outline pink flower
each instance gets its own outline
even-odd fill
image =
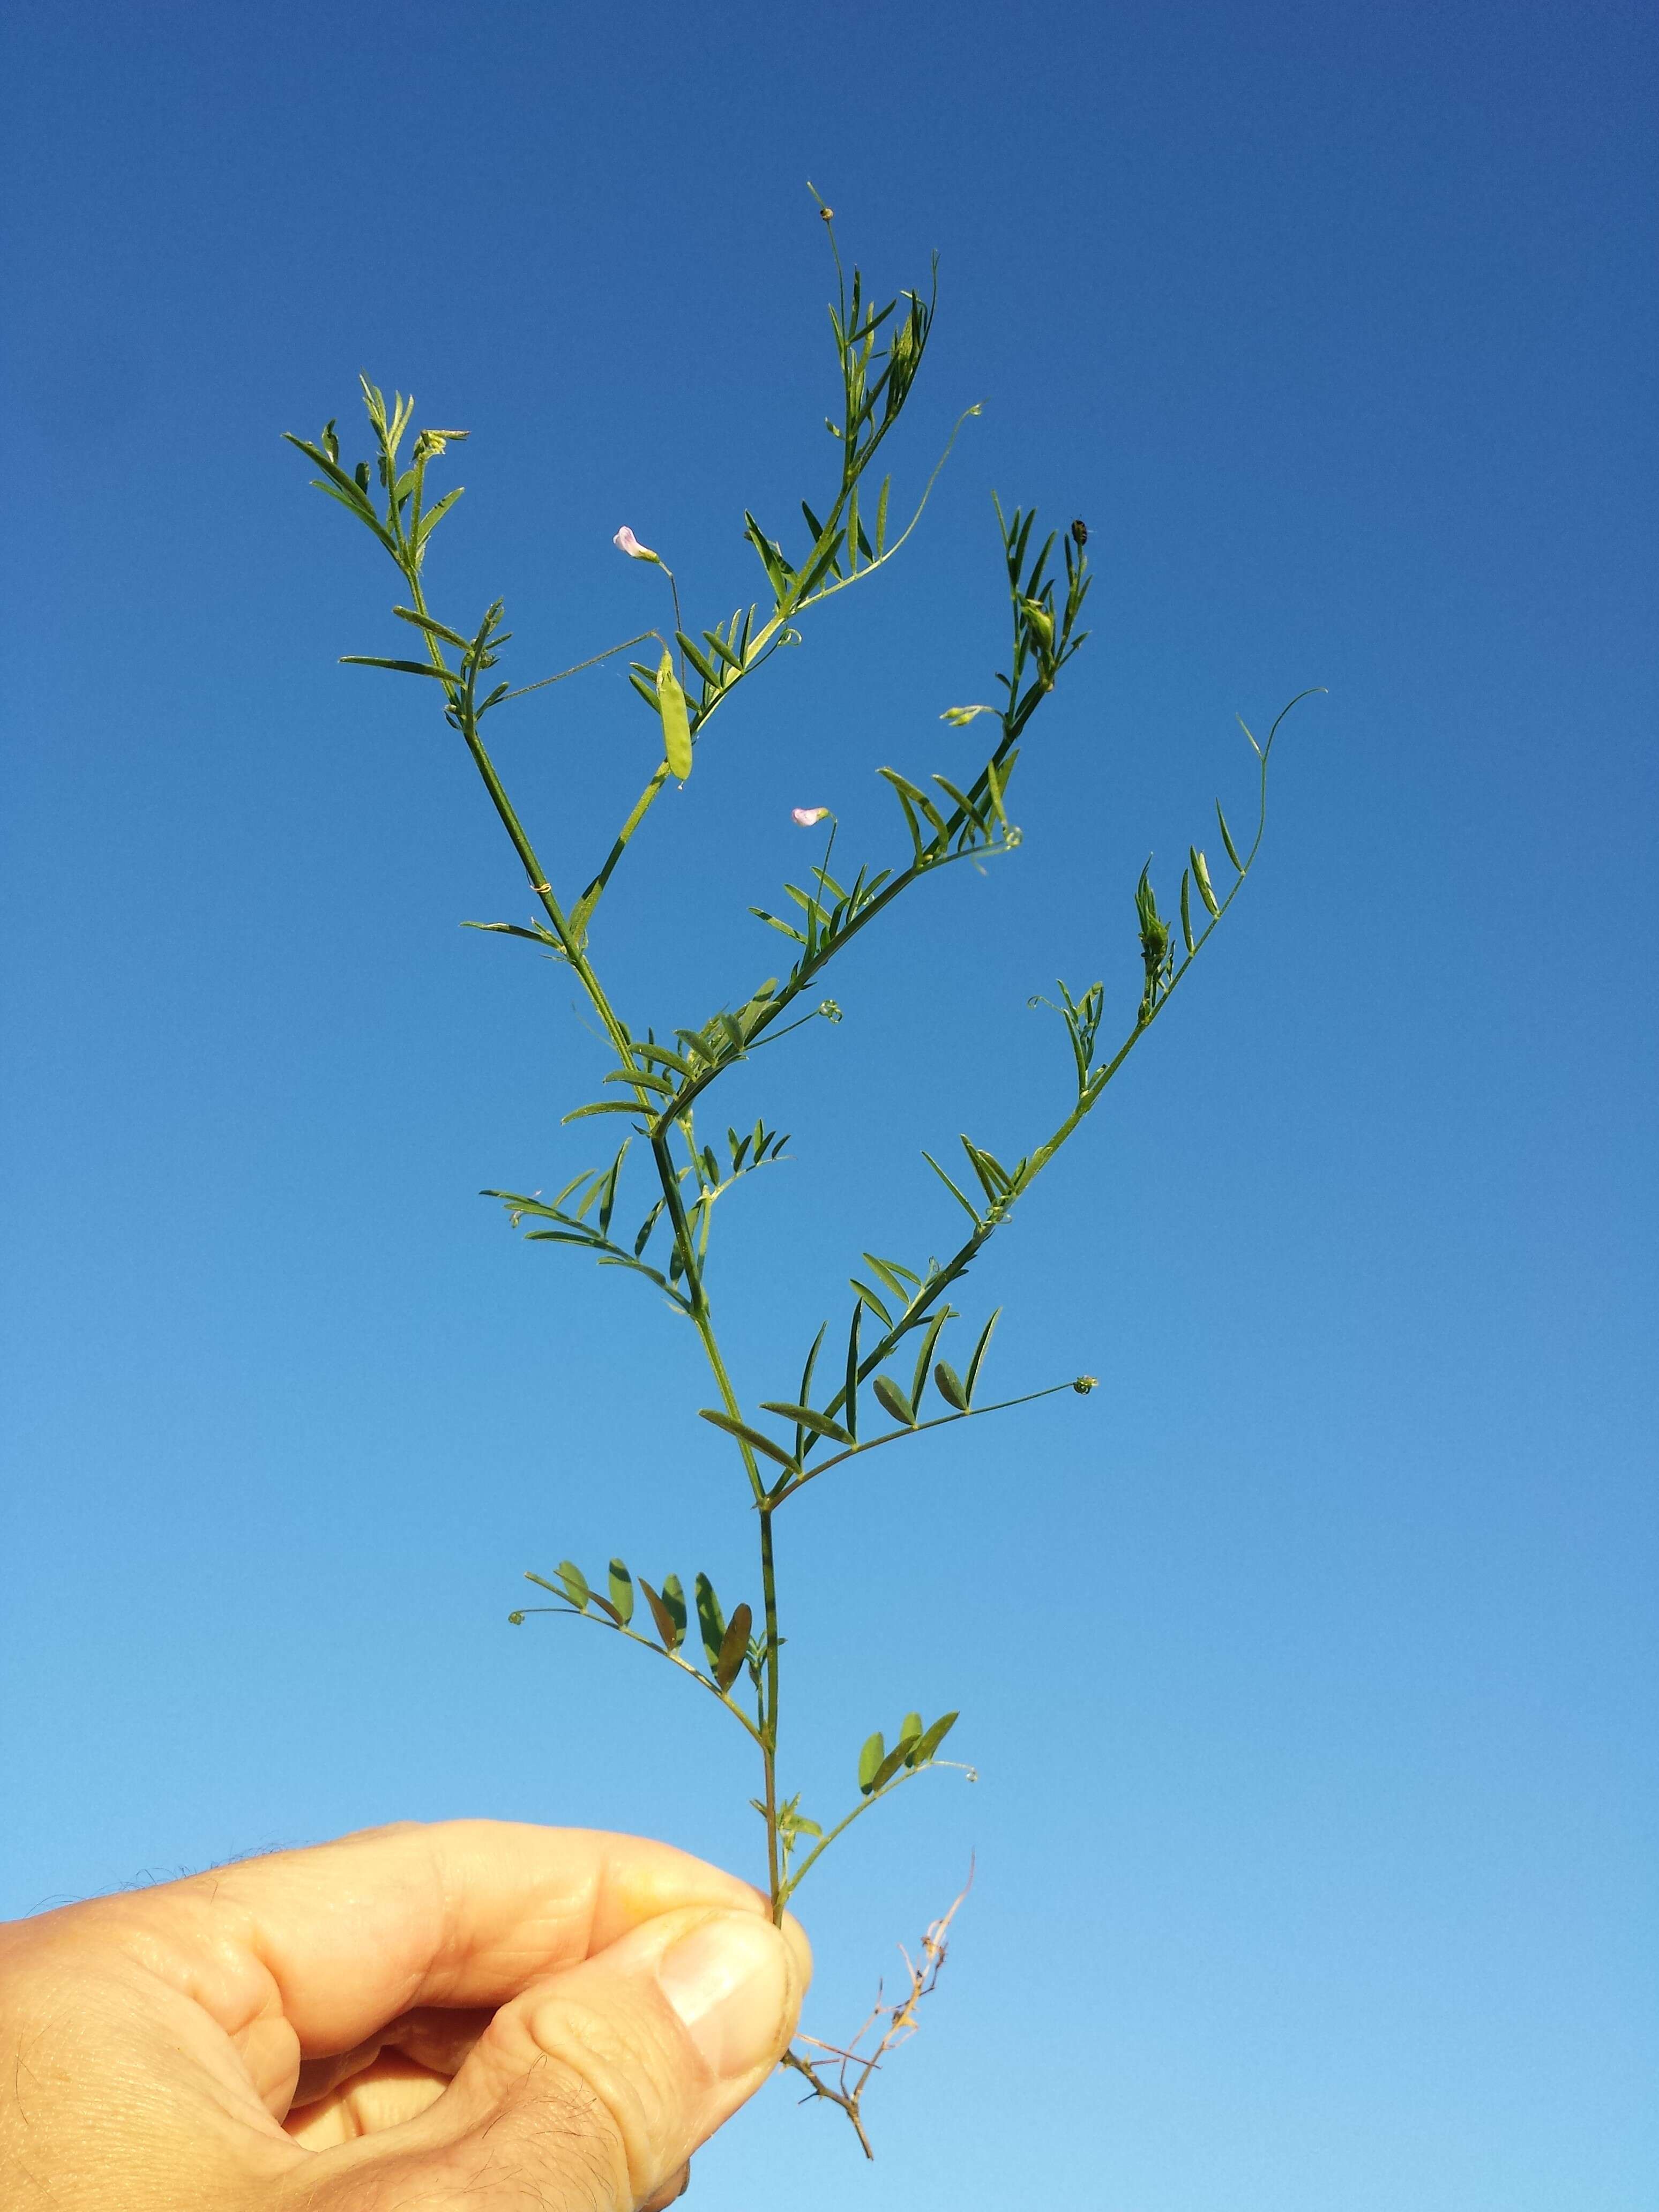
[[[796,823],[803,827],[811,827],[827,817],[830,810],[826,807],[820,806],[811,808],[798,807],[792,810],[793,818]]]
[[[626,555],[632,558],[661,564],[659,556],[639,542],[630,526],[623,526],[613,537],[613,544]]]

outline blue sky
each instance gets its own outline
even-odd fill
[[[674,561],[699,622],[754,593],[747,505],[779,532],[825,480],[824,191],[849,251],[889,289],[941,256],[937,332],[901,468],[917,483],[962,406],[982,400],[921,532],[885,577],[830,609],[653,818],[599,946],[625,1005],[660,1026],[699,1018],[761,975],[770,948],[746,913],[803,862],[793,804],[832,805],[859,851],[886,857],[894,826],[873,770],[966,761],[939,710],[983,690],[1002,647],[989,492],[1088,517],[1095,632],[1021,769],[1022,852],[951,875],[841,973],[837,1028],[744,1073],[797,1163],[750,1188],[714,1283],[745,1392],[776,1396],[863,1249],[941,1249],[950,1205],[918,1158],[969,1128],[1022,1151],[1064,1109],[1063,1041],[1027,998],[1103,979],[1133,1012],[1132,890],[1148,850],[1167,892],[1218,792],[1243,812],[1250,758],[1233,720],[1328,685],[1289,727],[1261,870],[1184,994],[977,1276],[1010,1389],[1080,1370],[1103,1387],[878,1460],[787,1526],[793,1779],[824,1807],[844,1793],[857,1744],[909,1707],[959,1706],[973,1790],[945,1777],[866,1825],[804,1900],[822,1976],[812,2025],[843,2033],[974,1855],[977,1883],[933,2019],[880,2088],[869,2170],[781,2087],[706,2156],[698,2201],[748,2207],[786,2178],[799,2211],[1018,2202],[1033,2192],[1113,2212],[1636,2212],[1654,2201],[1654,39],[1636,8],[26,6],[13,11],[5,69],[5,1766],[0,1895],[9,1911],[356,1825],[463,1812],[639,1828],[754,1864],[753,1784],[650,1663],[554,1622],[504,1625],[526,1568],[620,1551],[734,1592],[746,1575],[747,1517],[702,1403],[692,1346],[631,1282],[526,1245],[474,1194],[557,1184],[585,1162],[556,1117],[601,1072],[565,988],[527,949],[477,936],[524,904],[506,848],[428,702],[340,654],[397,651],[391,584],[276,434],[344,426],[360,366],[465,425],[467,496],[434,555],[434,605],[470,620],[499,592],[526,679],[659,618],[652,578],[611,550],[623,520]],[[651,731],[620,675],[516,708],[500,758],[556,869],[574,872],[632,799]]]

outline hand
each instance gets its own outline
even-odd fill
[[[686,2185],[690,2154],[764,2081],[789,2043],[811,1969],[810,1949],[795,1923],[775,1930],[763,1898],[743,1882],[667,1846],[623,1836],[486,1822],[385,1828],[0,1926],[0,2203],[14,2212],[629,2212],[669,2204]]]

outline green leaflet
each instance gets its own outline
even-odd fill
[[[678,1575],[671,1573],[664,1577],[661,1588],[661,1599],[675,1626],[678,1640],[683,1642],[686,1633],[688,1613],[683,1585]]]
[[[886,1786],[910,1760],[912,1745],[909,1741],[901,1741],[881,1761],[875,1770],[870,1787],[872,1794]]]
[[[855,1302],[850,1323],[846,1364],[842,1413],[847,1430],[856,1440],[857,1431],[857,1397],[859,1383],[860,1347],[863,1302],[861,1298]]]
[[[458,486],[450,490],[422,517],[417,533],[417,546],[423,548],[425,541],[448,510],[463,494],[465,488]]]
[[[842,1445],[850,1445],[855,1441],[850,1432],[828,1416],[802,1404],[793,1404],[784,1401],[763,1401],[762,1409],[793,1422],[799,1426]]]
[[[695,1582],[696,1605],[701,1636],[711,1671],[717,1669],[726,1632],[726,1625],[722,1607],[707,1575],[699,1571]]]
[[[674,673],[672,654],[665,647],[655,678],[657,699],[661,717],[665,760],[670,774],[683,783],[692,772],[692,745],[685,695]]]
[[[587,1583],[580,1568],[571,1560],[562,1561],[556,1571],[564,1590],[571,1603],[579,1610],[585,1611],[589,1604],[591,1595]]]
[[[936,1754],[940,1744],[955,1723],[959,1716],[954,1711],[935,1721],[925,1732],[913,1747],[910,1763],[914,1767],[925,1765]]]
[[[877,1731],[866,1740],[860,1751],[858,1764],[859,1787],[863,1794],[869,1795],[874,1785],[874,1778],[885,1757],[884,1740],[881,1731]]]
[[[1216,805],[1218,824],[1224,845],[1229,858],[1237,871],[1242,875],[1244,872],[1243,864],[1239,856],[1218,799]]]
[[[893,1419],[908,1427],[915,1426],[915,1415],[910,1402],[898,1384],[890,1376],[879,1375],[874,1378],[872,1388],[878,1401]]]
[[[902,1303],[908,1303],[910,1292],[920,1285],[920,1279],[915,1273],[896,1262],[884,1261],[872,1253],[866,1252],[862,1255],[888,1290]]]
[[[727,1626],[720,1649],[714,1664],[714,1680],[722,1692],[729,1692],[746,1657],[752,1624],[752,1610],[745,1601],[735,1607]]]
[[[920,1408],[925,1389],[929,1367],[939,1335],[946,1323],[952,1317],[952,1310],[947,1305],[940,1308],[926,1328],[915,1365],[909,1397],[914,1418],[915,1410]]]
[[[1218,918],[1220,909],[1211,882],[1205,854],[1194,847],[1189,848],[1189,856],[1194,877],[1205,905],[1212,918]]]
[[[703,1638],[703,1649],[708,1654],[708,1665],[711,1673],[721,1662],[721,1647],[726,1642],[726,1610],[714,1595],[714,1586],[706,1574],[696,1577],[696,1626]]]
[[[619,1559],[613,1558],[609,1564],[609,1583],[611,1602],[620,1623],[625,1627],[632,1619],[635,1607],[635,1594],[632,1578],[625,1564]]]
[[[392,611],[394,616],[432,635],[452,644],[465,653],[469,648],[470,640],[428,616],[399,605],[394,605]]]
[[[968,1401],[971,1405],[983,1358],[1001,1310],[998,1308],[992,1313],[981,1334],[971,1358],[965,1379],[964,1390]]]
[[[663,1648],[671,1656],[676,1652],[684,1635],[684,1607],[682,1600],[680,1621],[677,1624],[673,1613],[664,1600],[644,1578],[641,1577],[638,1585],[646,1598]]]
[[[969,1400],[962,1381],[948,1363],[941,1360],[934,1366],[933,1379],[939,1394],[954,1410],[964,1413],[969,1410]]]
[[[366,656],[341,656],[341,665],[363,665],[433,678],[452,684],[458,684],[461,679],[454,672],[434,667],[428,664],[396,659]]]
[[[969,1216],[976,1230],[982,1225],[982,1217],[954,1182],[929,1153],[925,1152],[921,1155]]]
[[[757,1430],[719,1409],[700,1409],[700,1417],[726,1431],[791,1472],[799,1472],[799,1462],[773,1440]]]

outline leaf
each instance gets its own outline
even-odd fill
[[[587,1583],[580,1568],[573,1562],[568,1559],[560,1563],[556,1571],[570,1601],[579,1610],[585,1611],[589,1604],[591,1593]]]
[[[634,1256],[637,1259],[641,1257],[664,1209],[665,1200],[659,1199],[651,1208],[636,1235],[634,1246]]]
[[[848,1433],[857,1438],[857,1395],[859,1382],[860,1344],[863,1304],[860,1299],[854,1304],[849,1331],[846,1365],[842,1414]]]
[[[858,1779],[861,1793],[869,1795],[874,1785],[874,1778],[885,1757],[884,1740],[881,1731],[871,1735],[862,1747],[858,1761]]]
[[[311,479],[312,484],[336,500],[373,530],[381,542],[390,546],[392,543],[368,501],[359,493],[346,490],[336,484],[322,479]]]
[[[817,1360],[828,1326],[827,1322],[821,1328],[814,1340],[803,1370],[799,1397],[803,1405],[809,1401],[813,1374]]]
[[[908,1428],[915,1425],[915,1413],[908,1400],[898,1384],[889,1375],[879,1375],[874,1380],[872,1387],[877,1399],[891,1417]]]
[[[875,1771],[870,1787],[872,1794],[885,1787],[909,1761],[911,1745],[906,1741],[902,1741],[887,1753]]]
[[[913,1747],[910,1762],[913,1766],[924,1765],[935,1756],[941,1742],[960,1717],[953,1711],[938,1719],[929,1727]]]
[[[695,1581],[696,1605],[702,1640],[712,1670],[717,1668],[726,1637],[726,1625],[723,1611],[713,1586],[706,1574],[700,1572]]]
[[[724,1692],[728,1691],[737,1678],[746,1656],[752,1625],[751,1607],[744,1601],[735,1607],[726,1628],[720,1651],[714,1663],[714,1674],[718,1686]]]
[[[1184,943],[1189,957],[1195,953],[1196,945],[1191,925],[1190,907],[1190,872],[1183,869],[1180,896],[1180,917]]]
[[[679,1054],[652,1040],[648,1040],[635,1048],[640,1055],[671,1069],[685,1079],[691,1079],[693,1072],[689,1063]]]
[[[1188,850],[1194,876],[1201,897],[1212,918],[1218,918],[1220,910],[1211,881],[1205,854],[1194,847]]]
[[[889,782],[901,796],[922,813],[939,836],[945,836],[947,826],[944,817],[925,793],[896,771],[883,767],[877,772]]]
[[[933,1352],[943,1328],[952,1316],[951,1308],[943,1306],[927,1326],[915,1365],[910,1393],[910,1401],[913,1409],[920,1407]]]
[[[815,557],[811,558],[805,573],[799,576],[795,587],[798,598],[804,599],[815,589],[835,562],[847,533],[843,529],[837,529],[829,544]]]
[[[676,1628],[678,1639],[683,1643],[686,1632],[688,1613],[683,1586],[678,1575],[671,1573],[664,1577],[661,1590],[661,1598]]]
[[[878,1316],[885,1328],[890,1328],[892,1325],[891,1316],[880,1297],[868,1285],[854,1277],[848,1280],[860,1297]]]
[[[622,1625],[625,1626],[631,1621],[635,1607],[635,1594],[632,1578],[624,1563],[619,1559],[612,1558],[609,1566],[609,1584],[611,1601]]]
[[[655,678],[658,702],[661,716],[665,760],[670,773],[683,783],[692,772],[692,749],[685,695],[674,672],[672,653],[665,647]]]
[[[920,1712],[912,1711],[906,1716],[901,1725],[897,1744],[913,1743],[919,1741],[923,1732],[923,1724]]]
[[[649,1109],[637,1102],[607,1101],[592,1103],[573,1110],[561,1117],[562,1124],[596,1115],[616,1113],[624,1113],[648,1115]]]
[[[642,1086],[664,1097],[672,1097],[677,1086],[666,1078],[648,1070],[634,1067],[622,1067],[609,1072],[603,1079],[605,1083]]]
[[[1243,863],[1240,859],[1218,799],[1216,804],[1216,811],[1222,840],[1229,858],[1237,871],[1242,875],[1244,872]]]
[[[799,1463],[779,1445],[759,1431],[719,1409],[700,1409],[700,1417],[726,1431],[791,1472],[799,1473]]]
[[[964,1381],[965,1395],[971,1406],[982,1360],[1001,1310],[993,1311],[981,1333],[970,1361]]]
[[[683,1620],[678,1629],[673,1615],[661,1597],[642,1577],[638,1583],[647,1601],[663,1649],[672,1656],[677,1650],[684,1632]]]
[[[982,1226],[982,1217],[952,1180],[929,1152],[923,1152],[922,1156],[967,1212],[977,1228]]]
[[[955,1411],[964,1413],[969,1410],[969,1401],[963,1383],[954,1370],[941,1359],[933,1369],[933,1380],[940,1395]]]
[[[946,778],[936,773],[932,779],[947,795],[965,819],[963,826],[965,830],[969,824],[989,842],[993,836],[991,819],[970,797]]]
[[[429,664],[397,659],[365,656],[341,656],[339,665],[357,665],[408,673],[456,684],[461,680],[454,672],[434,667]]]
[[[1008,1194],[1012,1189],[1013,1179],[999,1161],[987,1151],[975,1146],[963,1133],[959,1140],[988,1200],[994,1202]]]
[[[423,547],[424,542],[447,512],[464,493],[465,487],[458,486],[448,492],[422,516],[417,532],[417,547]]]
[[[920,1286],[921,1279],[916,1273],[897,1262],[883,1260],[874,1254],[866,1251],[862,1255],[887,1286],[899,1300],[908,1302],[908,1290]]]
[[[709,660],[684,633],[677,631],[676,639],[685,656],[708,689],[716,691],[722,688],[723,679]]]
[[[468,649],[470,641],[466,638],[427,615],[399,605],[394,605],[392,611],[394,616],[420,629],[428,634],[452,644],[464,652]]]
[[[793,575],[774,544],[767,538],[753,515],[745,511],[746,534],[761,558],[773,591],[777,607],[781,611],[789,595],[789,578]]]
[[[763,1401],[762,1408],[795,1423],[799,1426],[841,1444],[850,1445],[855,1441],[849,1432],[828,1416],[802,1404],[792,1404],[782,1401]]]

